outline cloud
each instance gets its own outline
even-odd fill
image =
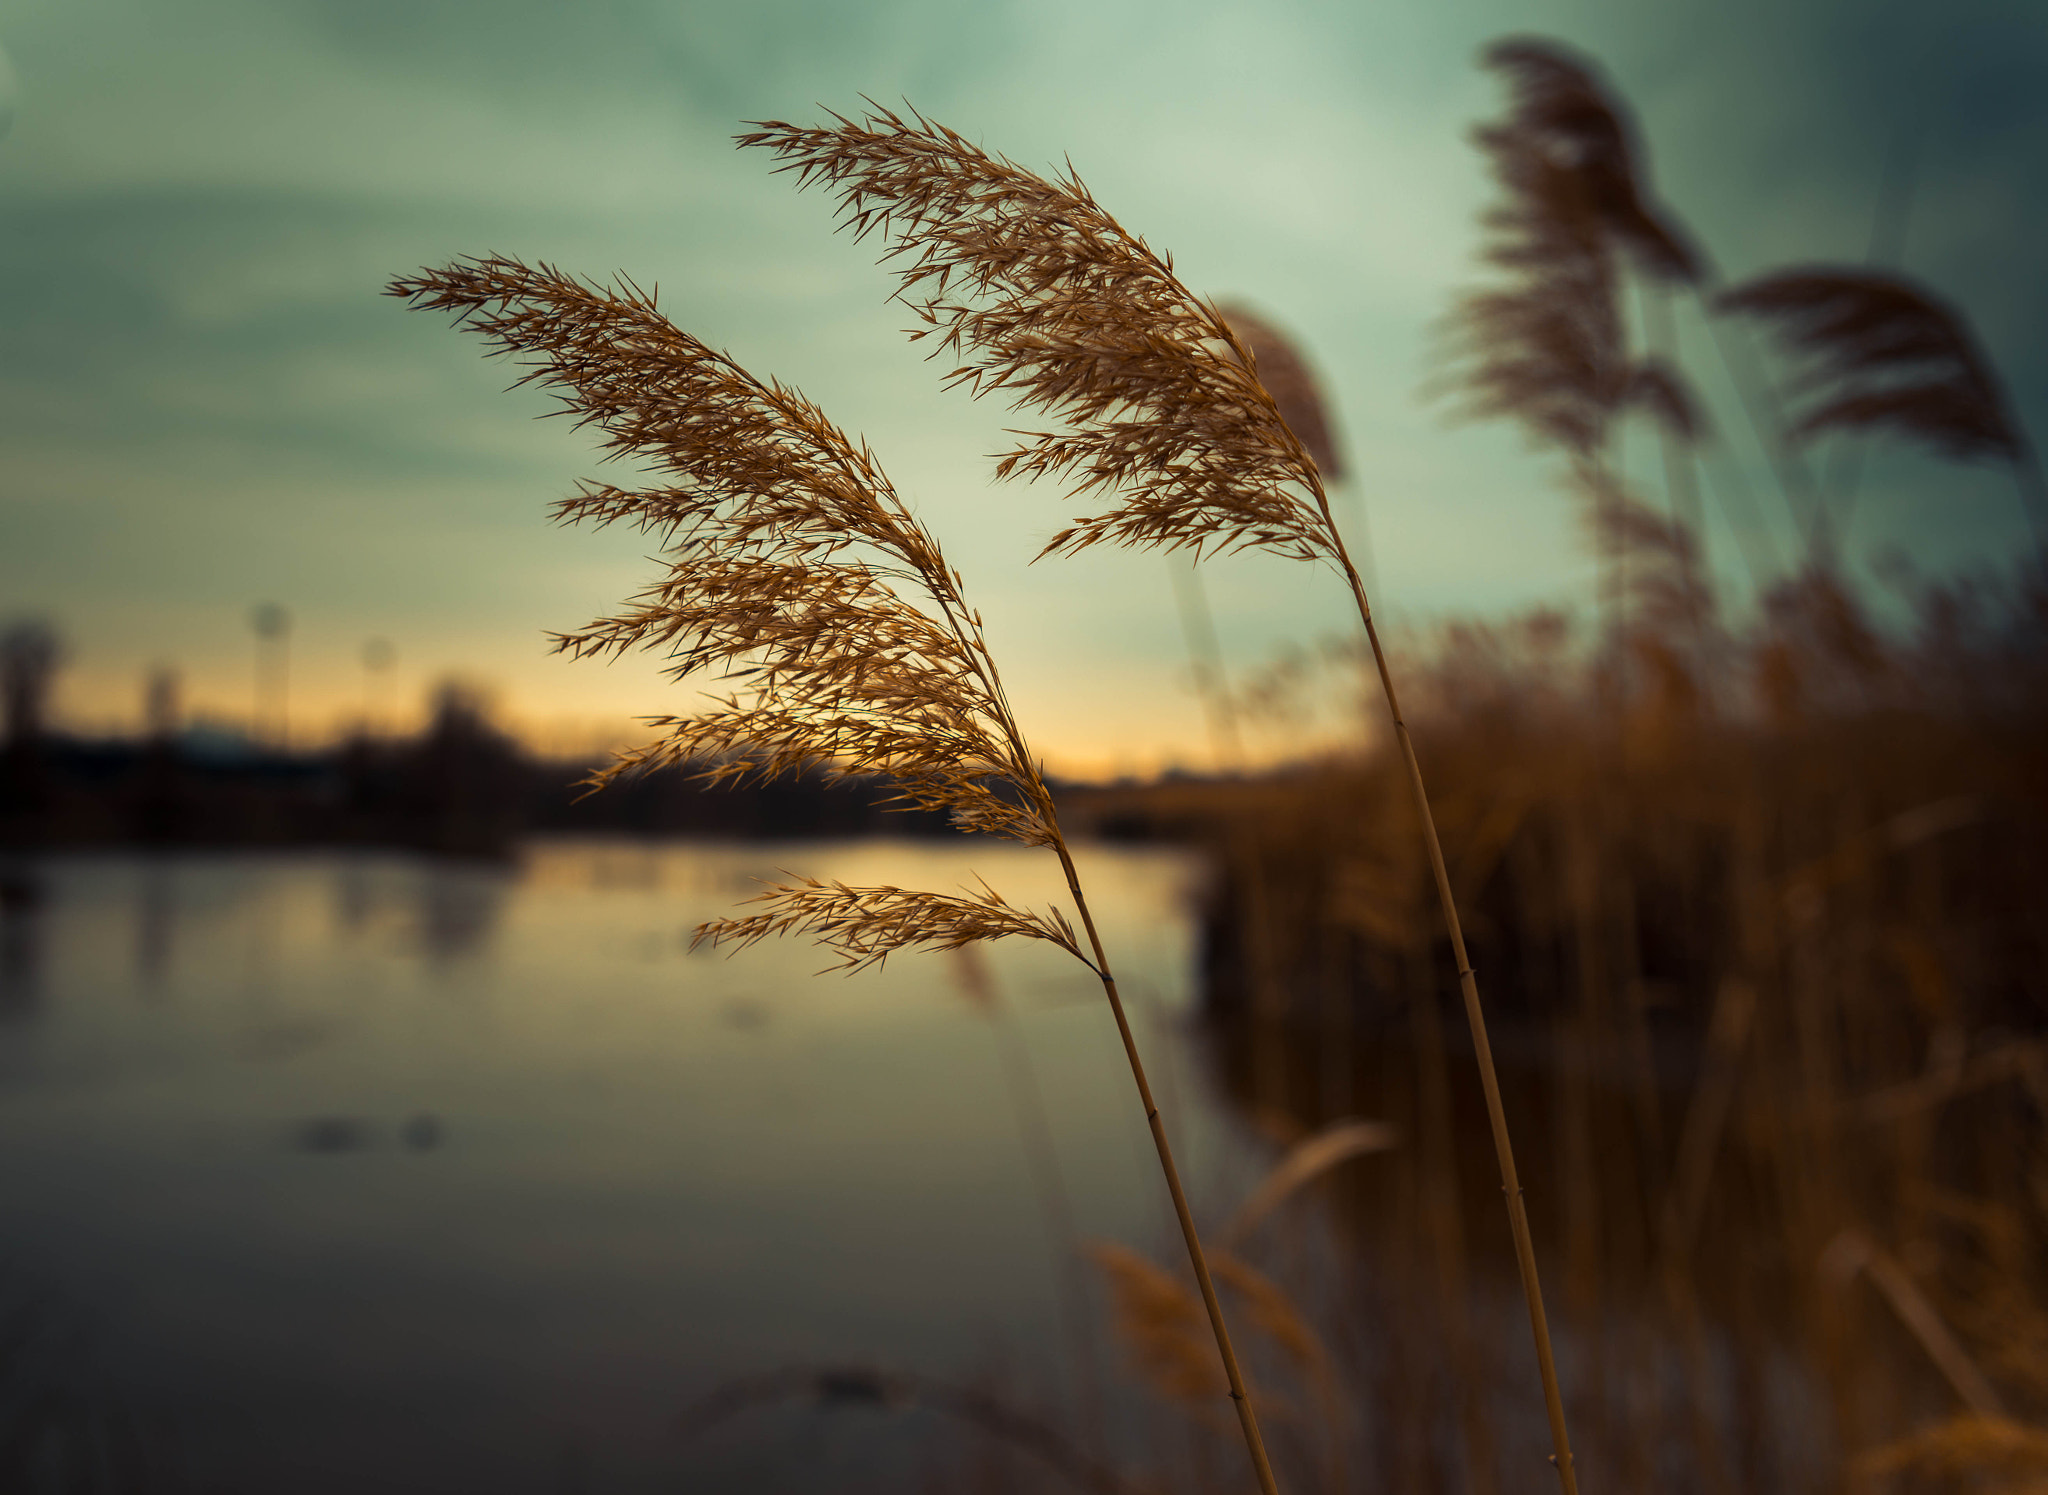
[[[1432,322],[1469,280],[1486,181],[1464,132],[1498,103],[1475,51],[1505,30],[1550,31],[1601,56],[1640,109],[1663,192],[1737,275],[1791,259],[1858,255],[1902,99],[1926,117],[1908,262],[1965,302],[2045,439],[2040,283],[2029,255],[2048,213],[2044,30],[2016,0],[1961,0],[1933,17],[1899,3],[1621,5],[1618,0],[1365,8],[1330,0],[1277,4],[774,0],[748,6],[633,0],[578,7],[537,0],[23,0],[4,37],[23,74],[21,118],[0,151],[0,575],[11,596],[62,610],[110,693],[165,650],[226,683],[245,673],[243,613],[256,592],[289,596],[343,664],[364,631],[446,640],[470,668],[511,681],[514,709],[648,710],[651,675],[539,665],[541,628],[571,626],[618,600],[648,569],[638,537],[556,535],[545,507],[593,464],[589,446],[465,337],[377,295],[392,273],[494,249],[660,285],[672,316],[757,370],[795,381],[876,450],[948,543],[1033,709],[1104,752],[1200,743],[1161,561],[1147,555],[1025,566],[1065,513],[1055,494],[989,489],[987,461],[1011,416],[939,390],[866,247],[833,232],[830,206],[730,146],[740,120],[903,97],[1028,166],[1074,162],[1106,205],[1175,260],[1198,291],[1251,299],[1304,340],[1338,406],[1392,611],[1416,617],[1581,596],[1587,561],[1567,502],[1506,429],[1450,426],[1415,398]],[[1232,561],[1210,585],[1234,668],[1343,624],[1342,598],[1301,574]],[[1944,490],[1942,470],[1878,465],[1867,534],[1997,547],[2016,515],[1961,527],[1911,494]]]

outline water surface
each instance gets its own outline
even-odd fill
[[[1014,900],[1052,901],[1058,870],[1044,854],[964,842],[749,846],[577,842],[536,844],[516,867],[462,866],[384,854],[62,855],[10,859],[0,955],[0,1311],[27,1308],[35,1345],[8,1368],[17,1407],[36,1384],[57,1385],[202,1490],[455,1491],[828,1488],[916,1460],[917,1419],[763,1411],[689,1444],[669,1433],[673,1413],[724,1381],[798,1362],[860,1361],[999,1382],[1053,1410],[1067,1389],[1055,1331],[1055,1276],[991,1025],[966,1001],[947,957],[905,956],[860,977],[818,976],[827,954],[796,940],[733,956],[688,951],[690,927],[729,908],[779,866],[843,880],[953,889],[978,872]],[[1091,975],[1055,949],[1010,941],[989,948],[991,970],[1032,1056],[1082,1233],[1160,1244],[1164,1198],[1116,1037]],[[1192,863],[1169,851],[1113,849],[1083,859],[1105,937],[1127,976],[1197,1183],[1242,1170],[1241,1150],[1177,1044],[1189,997]]]

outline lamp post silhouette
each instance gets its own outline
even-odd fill
[[[290,613],[278,603],[264,602],[251,609],[250,622],[256,638],[253,738],[283,750],[288,744],[288,692]]]
[[[179,672],[168,664],[159,664],[151,669],[145,678],[143,712],[146,741],[153,746],[170,746],[178,733],[181,715],[181,693]]]
[[[366,641],[361,651],[361,661],[364,672],[363,736],[372,739],[381,736],[389,725],[387,718],[389,705],[390,679],[396,660],[396,648],[387,638],[375,637]]]
[[[189,828],[189,805],[181,774],[178,740],[182,713],[180,673],[170,664],[158,663],[146,674],[143,693],[144,738],[137,791],[132,802],[132,825],[135,835],[144,842],[162,843],[180,840]],[[159,973],[169,937],[159,891],[152,882],[137,955],[147,977]]]

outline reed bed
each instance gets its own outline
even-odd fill
[[[1115,544],[1209,556],[1251,548],[1333,568],[1349,586],[1363,634],[1331,691],[1384,702],[1384,743],[1264,779],[1097,795],[1067,814],[1208,839],[1219,867],[1206,948],[1213,1067],[1277,1151],[1227,1227],[1203,1246],[1055,805],[956,576],[873,458],[791,389],[756,378],[662,319],[649,296],[502,259],[465,261],[391,289],[463,316],[656,478],[640,491],[593,484],[560,507],[567,520],[637,523],[661,536],[671,571],[628,610],[560,640],[575,654],[663,648],[678,678],[725,668],[737,693],[609,771],[694,763],[716,782],[799,773],[888,776],[906,803],[1056,855],[1079,923],[1002,899],[791,881],[766,892],[766,911],[705,926],[712,942],[812,933],[854,966],[1011,935],[1055,942],[1102,978],[1158,1152],[1193,1281],[1124,1242],[1087,1245],[1131,1374],[1178,1413],[1196,1458],[1154,1479],[1125,1474],[1099,1428],[1073,1437],[981,1390],[947,1404],[1087,1488],[1242,1489],[1213,1440],[1236,1433],[1261,1488],[1519,1490],[1543,1456],[1575,1495],[1574,1425],[1594,1489],[2039,1491],[2048,1475],[2048,1065],[2040,910],[2048,901],[2048,579],[2028,573],[1920,592],[1910,627],[1883,623],[1840,566],[1848,500],[1801,481],[1800,444],[1827,430],[1876,431],[2007,464],[2037,515],[2040,469],[1990,366],[1952,306],[1894,273],[1818,268],[1721,289],[1702,250],[1653,195],[1627,112],[1583,58],[1524,38],[1488,52],[1511,89],[1509,113],[1477,134],[1502,191],[1483,258],[1501,278],[1463,298],[1445,325],[1443,383],[1473,416],[1514,419],[1554,459],[1603,553],[1597,627],[1581,637],[1561,614],[1449,630],[1414,653],[1407,708],[1324,483],[1337,448],[1305,364],[1270,327],[1197,297],[1079,181],[1038,176],[913,113],[759,125],[741,141],[836,195],[854,237],[875,236],[952,382],[1048,419],[995,461],[998,476],[1053,480],[1089,503],[1044,554]],[[1620,298],[1633,288],[1653,341],[1680,290],[1763,326],[1808,363],[1795,416],[1761,412],[1808,555],[1748,626],[1726,625],[1704,557],[1693,460],[1710,427],[1669,347],[1633,347]],[[1668,502],[1660,509],[1624,482],[1614,444],[1634,415],[1660,428]],[[1055,1157],[1034,1160],[1055,1252],[1073,1243]],[[854,1383],[800,1367],[741,1396],[819,1395]],[[1005,1061],[1026,1133],[1044,1135],[1026,1058]],[[1069,1288],[1074,1378],[1090,1383],[1093,1348]],[[1539,1252],[1562,1272],[1555,1345],[1536,1273]],[[916,1379],[862,1371],[861,1394],[885,1403]],[[962,992],[1001,1018],[969,955]]]
[[[1488,973],[1504,1096],[1536,1200],[1537,1243],[1559,1267],[1559,1364],[1583,1471],[1597,1487],[1792,1491],[2034,1488],[2048,1399],[2048,1091],[2040,912],[2048,897],[2048,597],[1994,584],[1929,591],[1911,629],[1884,630],[1832,579],[1788,584],[1753,634],[1715,639],[1698,675],[1681,663],[1701,642],[1637,632],[1617,773],[1600,678],[1612,661],[1554,618],[1445,632],[1417,681],[1416,730],[1476,966]],[[1340,1368],[1356,1488],[1514,1489],[1542,1434],[1515,1412],[1514,1367],[1495,1347],[1515,1274],[1483,1155],[1485,1104],[1443,1003],[1453,957],[1428,916],[1432,891],[1400,765],[1384,756],[1334,760],[1260,781],[1103,792],[1084,807],[1096,822],[1206,839],[1222,869],[1207,924],[1210,1067],[1249,1117],[1285,1116],[1300,1139],[1371,1116],[1402,1139],[1315,1184],[1319,1209],[1282,1215],[1254,1258],[1328,1338]],[[1256,1054],[1282,1052],[1278,1093]],[[1271,934],[1246,938],[1255,906]],[[1287,994],[1276,1018],[1261,993]]]
[[[2039,464],[1991,363],[1953,303],[1883,267],[1801,266],[1723,290],[1698,242],[1648,190],[1645,152],[1623,105],[1589,61],[1553,44],[1517,38],[1485,54],[1510,85],[1508,113],[1475,134],[1500,186],[1482,258],[1496,274],[1446,320],[1439,387],[1472,416],[1516,421],[1581,506],[1603,561],[1592,629],[1550,611],[1502,627],[1452,626],[1421,647],[1413,751],[1351,749],[1264,780],[1105,793],[1088,808],[1100,826],[1202,838],[1221,869],[1207,945],[1213,1067],[1257,1127],[1301,1140],[1278,1172],[1372,1116],[1405,1145],[1344,1165],[1322,1204],[1255,1260],[1333,1352],[1344,1415],[1307,1419],[1338,1456],[1289,1440],[1297,1468],[1401,1490],[1516,1488],[1543,1440],[1516,1405],[1498,1334],[1521,1244],[1500,1230],[1480,1141],[1504,1111],[1526,1150],[1550,1258],[1561,1264],[1560,1380],[1594,1487],[1699,1489],[2038,1489],[2048,1402],[2048,1075],[2040,913],[2048,900],[2048,574],[2029,564],[1873,599],[1844,570],[1854,487],[1817,482],[1804,448],[1828,431],[1908,441],[1945,457],[2006,463],[2039,537]],[[1730,626],[1704,560],[1696,458],[1712,427],[1672,352],[1668,298],[1699,292],[1726,353],[1734,322],[1760,326],[1783,353],[1785,403],[1757,384],[1743,390],[1807,552],[1802,570],[1777,580],[1750,554],[1761,616]],[[1501,1030],[1501,1102],[1484,1093],[1440,1002],[1454,978],[1481,968]],[[1623,480],[1614,451],[1622,423],[1644,416],[1659,428],[1666,490],[1661,507]],[[1340,648],[1318,683],[1350,718],[1384,680],[1381,650]],[[1445,871],[1471,934],[1470,959],[1429,915]],[[1428,857],[1411,779],[1425,760],[1444,857]],[[1316,1379],[1275,1351],[1257,1368],[1306,1406]],[[1128,1290],[1125,1335],[1142,1352],[1142,1295]],[[1624,297],[1641,298],[1648,349],[1633,345]]]

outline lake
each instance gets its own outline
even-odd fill
[[[856,977],[816,974],[830,957],[802,939],[726,954],[689,951],[689,932],[784,867],[832,879],[953,890],[978,873],[1013,900],[1045,905],[1062,891],[1050,856],[1013,847],[954,840],[771,845],[570,841],[532,844],[514,866],[462,865],[376,852],[9,855],[0,955],[0,1413],[100,1450],[108,1487],[335,1493],[895,1488],[932,1464],[936,1421],[929,1412],[763,1405],[684,1437],[675,1416],[720,1386],[794,1365],[875,1365],[989,1388],[1060,1423],[1074,1395],[1059,1333],[1058,1263],[1030,1168],[1003,1042],[1021,1040],[1042,1098],[1079,1235],[1124,1240],[1171,1260],[1170,1215],[1128,1073],[1095,978],[1057,949],[1011,941],[985,948],[1011,1030],[976,1009],[956,958],[910,954]],[[1234,1199],[1262,1156],[1227,1116],[1188,1047],[1198,865],[1171,849],[1088,848],[1081,865],[1198,1198]]]

